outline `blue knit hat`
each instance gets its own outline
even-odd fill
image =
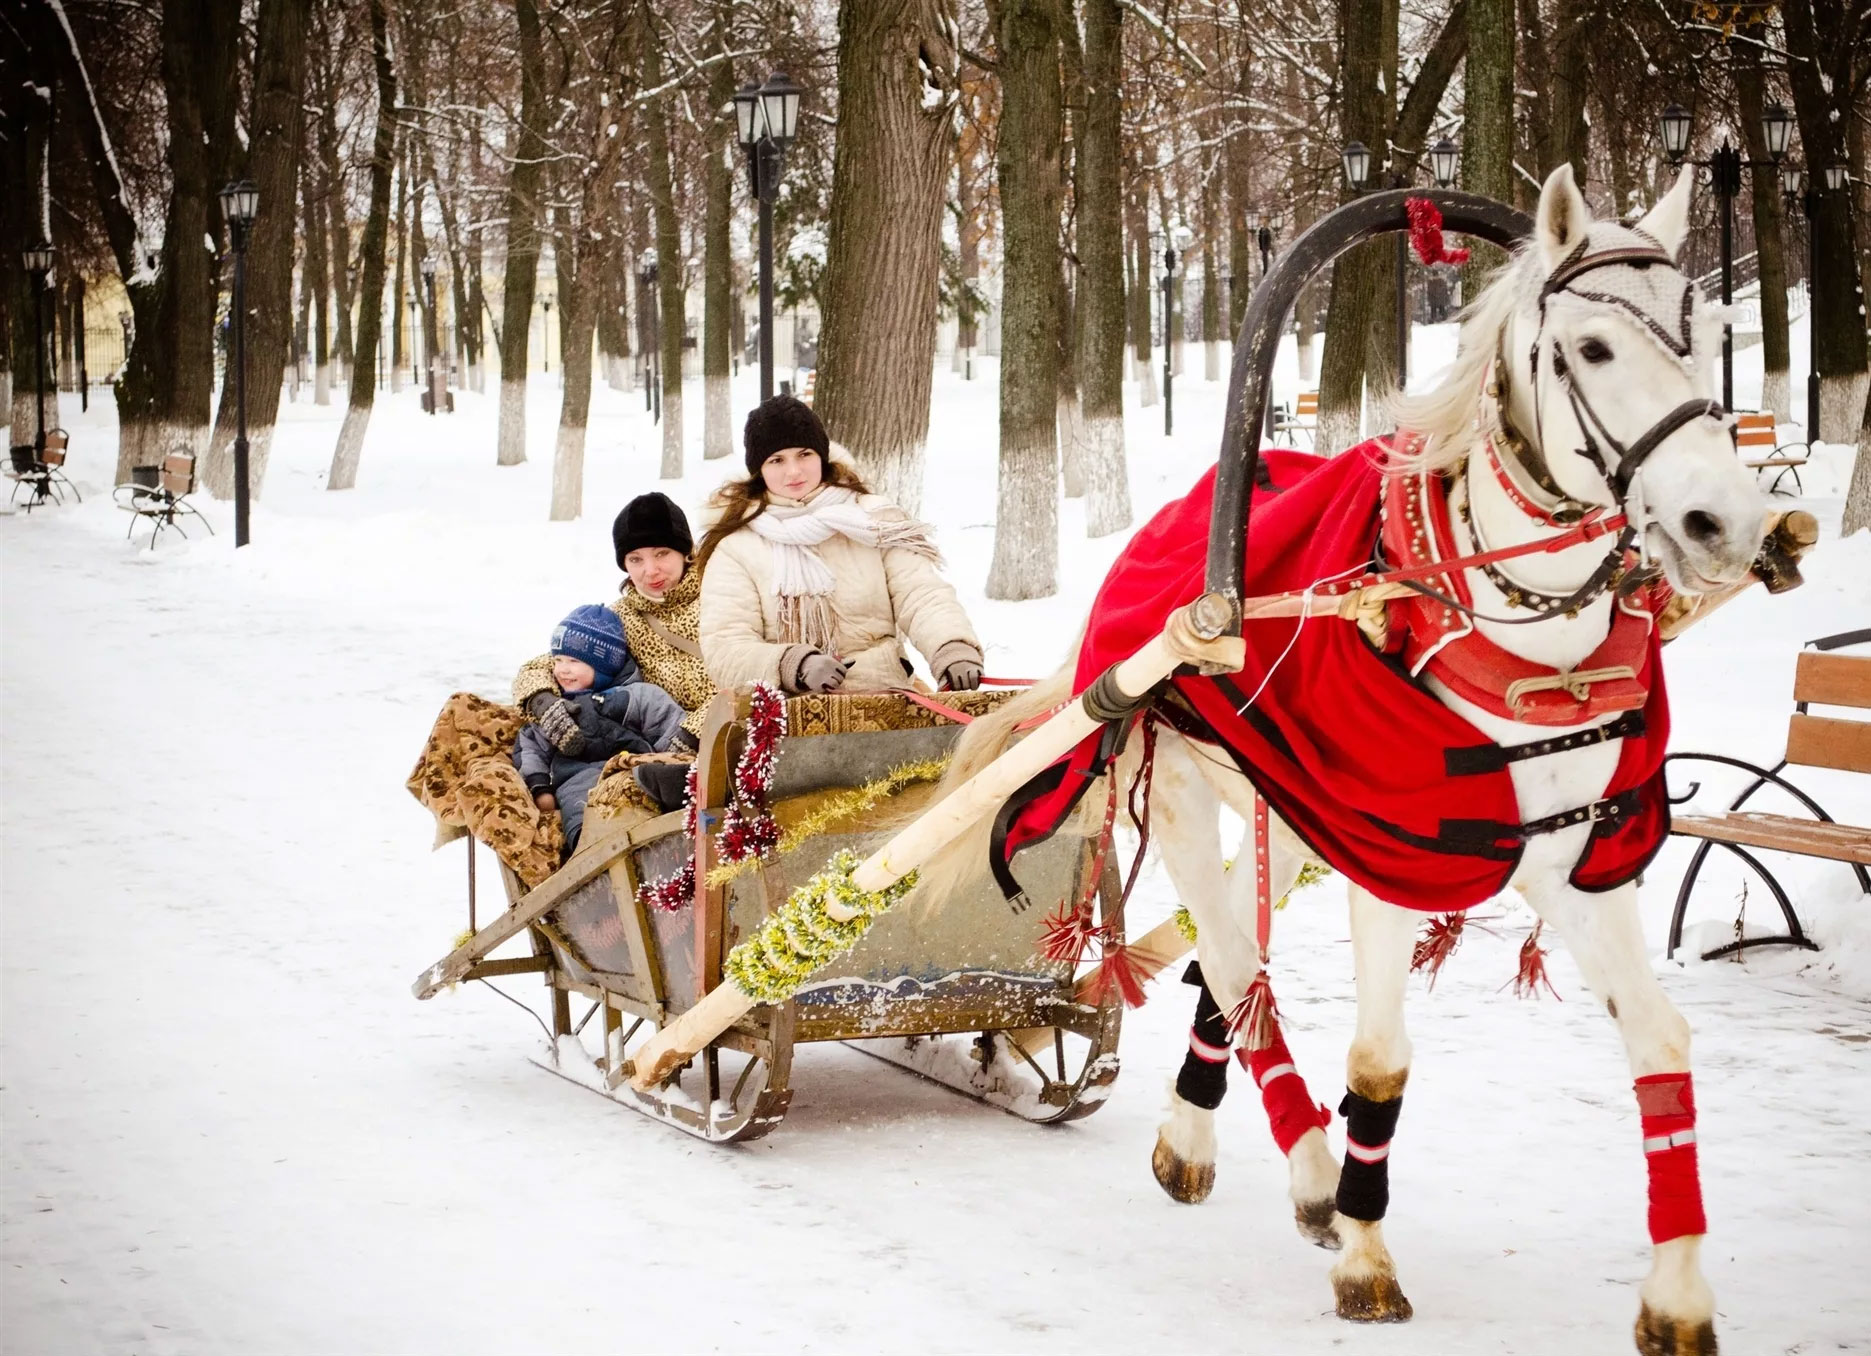
[[[594,669],[596,688],[610,687],[631,661],[621,622],[608,607],[601,605],[581,605],[573,610],[554,630],[551,643],[552,653],[583,661]]]

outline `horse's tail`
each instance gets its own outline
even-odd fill
[[[1011,745],[1021,725],[1035,717],[1042,717],[1072,697],[1078,650],[1076,643],[1062,668],[968,725],[956,745],[950,763],[929,805],[943,799],[1001,755]],[[943,902],[986,870],[994,816],[990,812],[977,819],[960,837],[933,855],[918,871],[917,899],[929,908],[940,908]]]

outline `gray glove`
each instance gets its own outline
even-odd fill
[[[956,661],[947,667],[943,676],[943,684],[948,690],[961,691],[975,690],[980,686],[983,670],[982,665],[971,661]]]
[[[842,684],[853,661],[845,661],[817,651],[804,657],[799,666],[798,686],[801,691],[822,692],[836,691]]]
[[[578,757],[585,748],[586,738],[578,725],[576,713],[571,703],[553,691],[542,691],[528,701],[527,710],[535,725],[558,752],[568,757]]]

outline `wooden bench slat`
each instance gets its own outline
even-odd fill
[[[1796,714],[1790,719],[1786,760],[1792,764],[1871,774],[1871,723]]]
[[[1794,689],[1794,701],[1867,709],[1871,709],[1871,657],[1830,653],[1808,650],[1798,656]]]
[[[1752,812],[1733,812],[1721,815],[1679,815],[1672,818],[1672,832],[1686,836],[1867,865],[1871,865],[1871,828]]]

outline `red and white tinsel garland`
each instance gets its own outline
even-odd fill
[[[720,858],[728,864],[770,854],[779,841],[780,831],[768,804],[778,750],[785,731],[784,699],[775,687],[761,683],[753,689],[746,725],[746,743],[731,778],[731,802],[724,812],[716,846]],[[692,904],[696,888],[695,859],[692,851],[678,871],[639,886],[639,900],[648,907],[673,912]],[[690,765],[683,836],[693,844],[697,836],[697,765]]]

